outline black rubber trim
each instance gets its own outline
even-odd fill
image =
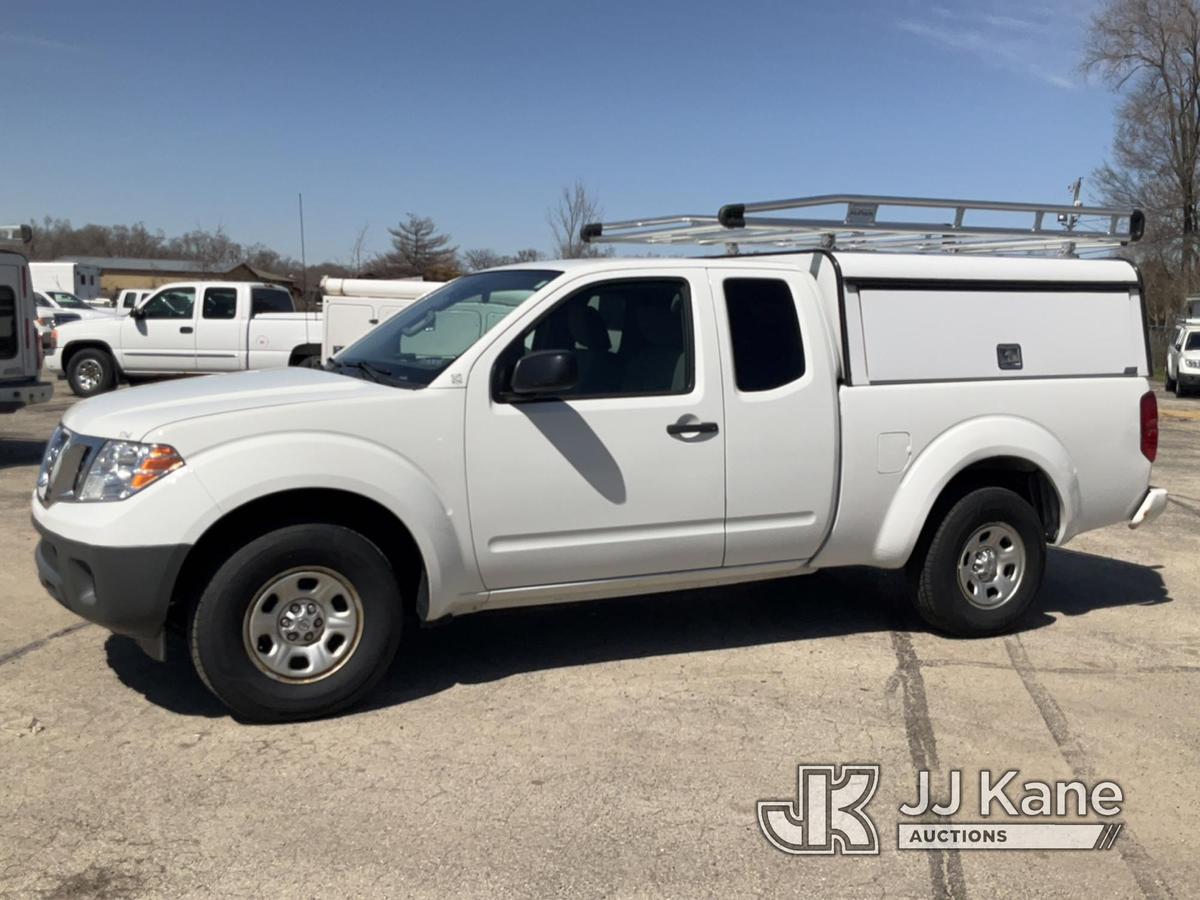
[[[580,237],[583,242],[589,243],[593,240],[602,236],[603,227],[602,223],[585,223],[581,228],[580,233]]]
[[[1145,216],[1142,210],[1138,209],[1134,209],[1131,213],[1130,218],[1130,242],[1137,242],[1143,237],[1145,226]]]
[[[859,290],[966,291],[1057,293],[1107,293],[1126,292],[1137,284],[1137,280],[1096,282],[1056,282],[1040,280],[990,280],[913,278],[850,278],[850,283]]]
[[[728,204],[721,207],[718,213],[718,221],[723,227],[732,229],[745,228],[745,204],[739,203],[735,204]]]
[[[70,540],[50,531],[34,520],[33,525],[42,537],[35,551],[39,581],[55,600],[77,615],[117,633],[141,639],[155,639],[162,632],[175,583],[191,545],[171,545],[132,547],[100,547]]]

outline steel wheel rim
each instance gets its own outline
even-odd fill
[[[965,599],[975,607],[988,610],[995,609],[1010,601],[1020,589],[1026,569],[1027,557],[1024,542],[1015,529],[1005,523],[993,522],[977,528],[959,550],[957,569],[958,584]]]
[[[76,370],[76,376],[81,386],[86,390],[93,390],[99,385],[103,376],[103,368],[98,362],[92,359],[86,359],[79,364]]]
[[[274,576],[260,588],[247,608],[243,630],[245,650],[258,669],[275,680],[293,684],[313,683],[332,676],[353,656],[360,642],[364,619],[361,599],[348,578],[332,569],[314,566],[291,569]]]

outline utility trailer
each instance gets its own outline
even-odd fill
[[[326,276],[321,279],[323,322],[322,360],[327,360],[424,295],[442,286],[442,283],[412,279],[381,280],[339,278]]]

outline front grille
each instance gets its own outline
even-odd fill
[[[59,425],[47,445],[38,479],[37,493],[41,502],[47,506],[59,501],[72,500],[77,492],[95,454],[104,443],[103,439],[76,434]]]

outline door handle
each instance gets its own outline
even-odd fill
[[[666,425],[666,429],[667,435],[703,434],[711,434],[719,432],[719,428],[717,422],[702,422],[680,423],[677,422]]]
[[[194,330],[192,326],[180,326],[180,333],[187,334],[191,334]]]

